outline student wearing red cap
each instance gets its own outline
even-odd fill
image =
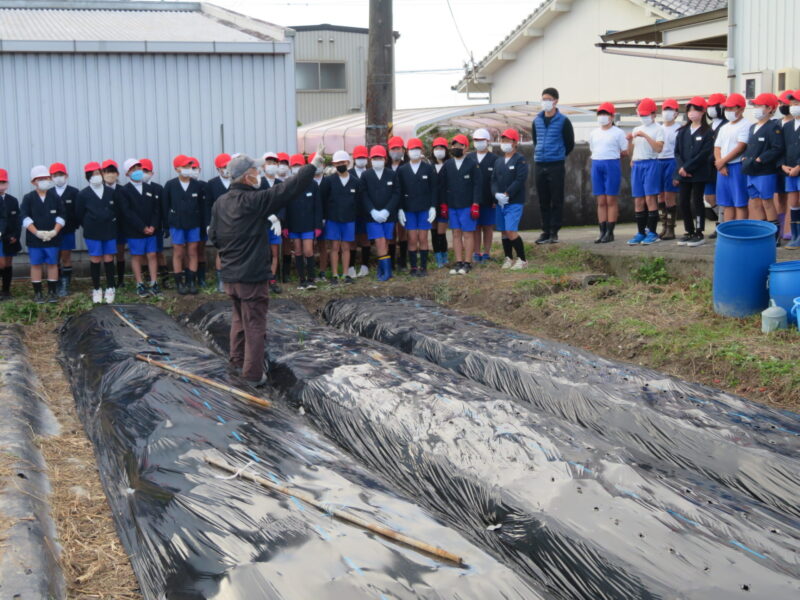
[[[675,227],[677,208],[677,195],[678,189],[675,178],[675,140],[680,126],[676,120],[680,107],[675,99],[667,99],[662,104],[662,121],[661,125],[664,132],[664,145],[658,157],[662,192],[659,196],[659,208],[661,215],[662,229],[658,236],[663,240],[670,240],[675,239]]]
[[[227,153],[219,153],[214,160],[214,164],[217,171],[217,175],[209,180],[206,187],[206,201],[205,205],[206,217],[206,222],[210,223],[211,212],[213,205],[217,199],[227,192],[231,184],[230,174],[227,167],[232,157]],[[221,265],[218,251],[215,258],[216,291],[219,293],[224,293],[224,289],[221,277]]]
[[[452,138],[450,145],[452,159],[447,161],[441,171],[442,196],[447,206],[449,226],[452,231],[455,259],[455,264],[449,274],[466,274],[470,272],[472,265],[470,260],[473,252],[474,237],[473,233],[476,229],[482,188],[482,183],[480,167],[473,157],[464,154],[470,142],[464,134],[458,134]]]
[[[775,209],[777,213],[779,222],[779,229],[782,239],[787,240],[791,240],[790,227],[788,216],[787,200],[788,198],[785,183],[786,178],[781,164],[782,158],[778,166],[778,171],[776,181],[776,192],[774,198]],[[779,122],[782,130],[786,123],[791,123],[794,119],[790,113],[790,101],[792,90],[786,90],[778,96],[779,104],[779,110],[781,117]],[[784,138],[784,149],[785,147],[785,136]]]
[[[117,287],[124,287],[126,238],[124,236],[124,216],[121,212],[118,216],[119,222],[116,258],[117,280]],[[103,182],[113,190],[116,190],[119,175],[119,167],[117,162],[112,159],[106,159],[101,163]]]
[[[75,248],[75,231],[78,225],[75,216],[75,202],[79,190],[67,184],[68,174],[66,166],[62,163],[57,162],[50,165],[49,169],[54,185],[54,190],[64,204],[65,214],[65,226],[61,231],[60,240],[59,278],[58,297],[65,297],[69,295],[72,275],[72,252]]]
[[[124,186],[118,186],[115,195],[115,201],[119,204],[124,217],[125,233],[132,260],[132,267],[136,284],[137,295],[142,298],[150,296],[159,297],[160,291],[157,281],[158,272],[156,230],[161,220],[160,199],[154,195],[148,184],[144,182],[144,173],[139,159],[129,158],[123,164],[123,170],[129,181]],[[142,260],[147,262],[149,277],[149,285],[144,282],[142,271]]]
[[[156,230],[156,238],[158,271],[160,282],[160,289],[169,289],[169,269],[167,268],[166,257],[164,253],[164,242],[166,227],[164,220],[164,215],[160,215],[161,219]],[[157,199],[160,206],[163,193],[163,186],[153,180],[154,174],[154,168],[152,160],[148,158],[141,158],[140,161],[144,175],[143,182],[148,184],[152,192]]]
[[[645,98],[638,103],[637,111],[642,123],[626,136],[629,142],[628,151],[631,155],[631,184],[634,201],[636,222],[638,230],[635,236],[627,241],[628,245],[647,245],[661,241],[656,231],[659,217],[658,208],[658,196],[661,190],[662,184],[658,157],[664,146],[664,130],[655,120],[656,104],[651,98]]]
[[[371,246],[369,238],[367,234],[367,227],[368,215],[365,215],[363,204],[358,207],[358,211],[356,221],[356,241],[352,251],[355,251],[356,247],[360,248],[361,266],[357,272],[355,266],[351,266],[349,274],[353,277],[365,277],[369,272],[369,263],[371,252]],[[360,179],[368,167],[369,152],[366,146],[360,145],[354,148],[353,153],[354,166],[350,170],[351,175]]]
[[[710,95],[707,101],[707,116],[710,120],[710,125],[714,133],[715,142],[720,127],[727,122],[723,105],[726,100],[726,94],[715,93]],[[724,217],[724,211],[718,206],[716,198],[716,177],[714,180],[706,184],[704,191],[704,203],[708,210],[706,214],[710,220],[720,223]],[[709,239],[716,239],[716,230],[709,235]]]
[[[792,121],[783,124],[784,149],[784,155],[780,163],[781,169],[785,176],[786,180],[787,203],[789,212],[791,238],[786,247],[790,249],[800,248],[800,90],[790,92],[789,99],[790,105],[789,109]]]
[[[782,125],[772,118],[778,106],[778,98],[772,93],[761,93],[753,100],[752,116],[756,122],[750,126],[746,150],[742,156],[742,172],[747,176],[747,187],[749,198],[748,219],[767,220],[776,226],[776,244],[780,245],[781,235],[778,218],[773,199],[775,194],[778,164],[784,153]]]
[[[724,104],[726,123],[719,128],[715,141],[714,163],[718,173],[716,187],[717,203],[724,208],[724,220],[728,221],[748,218],[748,193],[746,177],[742,170],[742,156],[746,148],[751,123],[743,118],[746,102],[742,95],[734,93],[727,98]]]
[[[444,165],[450,158],[448,144],[446,138],[438,137],[433,140],[431,160],[437,176],[437,184],[436,203],[437,213],[435,223],[432,229],[432,246],[437,267],[442,268],[448,264],[448,246],[447,235],[448,217],[446,200],[442,195],[442,182],[441,171]]]
[[[397,213],[400,203],[400,187],[397,174],[394,170],[384,168],[387,156],[384,146],[377,145],[370,148],[370,156],[372,167],[363,174],[361,179],[363,191],[361,198],[365,213],[370,216],[367,225],[367,235],[375,244],[376,252],[378,256],[378,280],[385,281],[392,277],[391,261],[388,252],[388,242],[394,238]]]
[[[411,266],[411,275],[426,276],[429,249],[427,235],[436,217],[436,206],[438,202],[438,192],[437,175],[434,167],[422,160],[423,143],[419,138],[412,138],[408,142],[409,161],[398,170],[401,199],[398,220],[406,229],[409,241],[409,254]]]
[[[0,223],[0,275],[0,301],[11,298],[11,284],[13,276],[13,257],[22,250],[20,241],[22,226],[19,203],[17,198],[7,193],[9,185],[9,178],[7,170],[0,168]]]
[[[505,258],[502,268],[509,268],[515,270],[526,268],[528,264],[526,260],[523,240],[518,234],[519,225],[526,200],[526,185],[529,169],[524,157],[517,150],[520,139],[518,130],[508,128],[501,133],[500,148],[503,156],[495,162],[492,178],[491,189],[497,203],[496,214],[496,229],[501,232]],[[517,254],[517,261],[511,264],[513,259],[512,250]]]
[[[392,268],[396,266],[398,270],[403,270],[407,268],[408,245],[405,228],[398,223],[396,226],[395,243],[389,245],[389,250]],[[405,144],[404,140],[399,136],[393,136],[388,141],[387,146],[389,150],[388,155],[389,165],[392,171],[396,172],[400,167],[407,162],[407,158]],[[396,260],[396,246],[399,246],[399,252]]]
[[[716,174],[712,164],[714,133],[707,120],[705,113],[707,107],[705,99],[699,95],[691,99],[687,105],[687,123],[679,129],[675,144],[675,172],[673,176],[679,183],[679,195],[685,230],[685,235],[678,241],[678,245],[694,247],[704,244],[705,209],[703,203],[703,195],[706,183],[714,178]]]
[[[614,230],[618,215],[618,206],[617,199],[619,195],[622,177],[621,168],[621,157],[627,155],[628,144],[624,132],[614,125],[615,106],[611,103],[606,101],[597,108],[598,127],[591,132],[589,140],[591,155],[591,166],[593,194],[597,196],[597,210],[600,234],[595,243],[608,243],[614,241]]]
[[[284,231],[284,237],[288,237],[293,247],[296,270],[298,274],[298,290],[311,290],[316,289],[315,279],[314,240],[321,236],[323,224],[323,212],[318,183],[312,180],[307,188],[301,191],[298,196],[287,205],[287,220]],[[295,154],[290,157],[291,174],[295,176],[306,163],[303,154]]]
[[[282,244],[281,255],[282,257],[281,280],[284,284],[289,282],[292,263],[292,248],[290,244]],[[290,155],[285,152],[277,152],[277,158],[278,164],[276,177],[282,181],[291,174],[290,159]],[[270,287],[273,293],[279,292],[280,290],[275,281]],[[279,222],[284,214],[279,215],[275,215]],[[273,260],[276,260],[277,253],[273,253]],[[273,270],[273,275],[277,277],[277,270]],[[274,227],[276,223],[270,221]],[[273,232],[278,229],[276,227]]]
[[[201,238],[200,229],[204,226],[205,214],[205,187],[192,177],[193,159],[184,155],[178,155],[172,162],[178,176],[166,182],[162,198],[162,207],[173,243],[173,275],[178,293],[182,295],[198,293],[197,282],[198,255]],[[189,269],[184,273],[184,261]]]
[[[488,130],[484,128],[478,128],[473,134],[473,144],[476,150],[470,154],[480,166],[482,183],[481,200],[479,208],[480,212],[474,237],[474,250],[471,258],[475,264],[489,261],[493,239],[494,228],[496,220],[495,200],[491,190],[491,179],[495,162],[498,158],[497,154],[493,153],[490,146],[491,136]]]

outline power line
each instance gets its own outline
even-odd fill
[[[471,62],[472,62],[472,54],[467,45],[461,33],[457,22],[451,5],[450,0],[446,0],[447,6],[451,15],[452,20],[458,36]]]

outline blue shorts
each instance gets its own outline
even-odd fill
[[[422,230],[429,230],[432,228],[432,224],[428,220],[428,210],[414,212],[408,211],[405,212],[406,218],[406,223],[405,227],[407,231]]]
[[[477,226],[477,219],[472,219],[471,214],[471,206],[461,208],[449,208],[449,227],[452,229],[457,229],[466,232],[472,232],[476,230]]]
[[[366,224],[367,237],[371,240],[382,238],[389,240],[394,240],[395,222],[386,222],[384,223],[370,222]]]
[[[341,223],[329,220],[325,223],[324,236],[324,240],[337,241],[351,242],[355,241],[355,221]]]
[[[622,177],[621,167],[621,163],[619,159],[596,160],[592,159],[591,170],[593,195],[603,195],[618,196],[620,192],[621,181]]]
[[[151,253],[157,252],[157,244],[155,234],[144,238],[129,238],[128,243],[130,254],[133,256],[140,256]]]
[[[94,257],[98,257],[106,255],[112,255],[116,254],[116,246],[117,242],[116,239],[106,240],[95,240],[86,238],[84,241],[86,243],[89,256]]]
[[[170,233],[173,245],[184,245],[187,243],[199,242],[201,239],[199,227],[188,229],[182,229],[170,227]]]
[[[496,211],[496,231],[518,231],[519,225],[523,210],[523,204],[507,204],[504,206],[497,206]]]
[[[785,192],[800,192],[800,176],[791,177],[787,176],[785,178]]]
[[[275,235],[270,229],[269,234],[269,243],[272,245],[280,245],[282,242],[282,237],[279,235]]]
[[[43,248],[39,247],[28,247],[30,265],[36,266],[44,264],[51,265],[58,265],[60,249],[59,247],[47,247]]]
[[[61,233],[60,250],[68,250],[70,251],[75,250],[76,245],[75,238],[75,233],[73,232],[71,233]]]
[[[496,211],[494,207],[481,205],[480,210],[479,217],[476,224],[480,227],[494,226],[496,221]]]
[[[662,178],[660,166],[658,160],[654,159],[634,162],[631,173],[631,177],[632,197],[637,198],[648,196],[654,196],[660,194],[662,190]]]
[[[676,168],[676,163],[674,158],[668,158],[664,159],[658,159],[659,169],[660,167],[662,192],[678,192],[678,187],[673,184]]]
[[[293,239],[311,240],[315,239],[315,231],[311,231],[307,232],[303,232],[299,233],[289,232],[289,239],[295,240]]]
[[[367,222],[363,219],[357,219],[355,223],[355,231],[356,235],[367,235]]]
[[[201,242],[205,242],[208,240],[207,231],[205,227],[201,227],[200,229],[199,227],[200,233],[200,237],[199,241]]]
[[[750,199],[772,199],[776,191],[776,174],[747,176],[747,190]]]
[[[717,204],[724,207],[732,207],[743,208],[748,206],[747,182],[745,176],[742,172],[741,167],[741,163],[729,163],[727,166],[729,174],[726,176],[718,172],[716,188],[717,196]]]
[[[162,230],[158,230],[155,234],[156,240],[156,251],[160,253],[164,251],[164,239]]]
[[[704,187],[704,195],[709,196],[715,196],[716,194],[716,181],[706,183]]]

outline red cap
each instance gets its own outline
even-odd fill
[[[387,155],[386,150],[383,146],[379,145],[374,145],[370,150],[370,157],[381,157],[386,158]]]
[[[401,148],[405,145],[403,139],[399,136],[392,136],[388,141],[388,145],[389,149],[397,148]]]
[[[706,99],[701,96],[696,96],[691,98],[687,104],[687,105],[691,105],[705,110],[707,107]]]
[[[407,149],[422,149],[423,145],[422,141],[418,138],[410,138],[407,143]]]
[[[614,116],[615,112],[615,107],[612,103],[608,102],[603,102],[605,103],[600,104],[596,112],[606,112]]]
[[[195,166],[199,168],[200,164],[198,159],[194,157],[188,157],[189,161],[189,163],[191,166]]]
[[[637,105],[637,113],[641,116],[645,116],[653,114],[657,110],[657,106],[654,100],[650,98],[642,98]]]
[[[186,166],[191,163],[191,158],[185,155],[180,154],[176,156],[173,160],[173,166],[176,168],[180,168]]]
[[[66,174],[68,173],[66,166],[62,163],[57,162],[50,165],[49,170],[50,174],[52,175],[58,172],[62,172]]]
[[[501,134],[501,138],[505,138],[513,140],[519,142],[520,138],[519,133],[516,129],[510,128],[505,130]]]
[[[278,158],[278,162],[285,162],[289,163],[290,161],[290,157],[288,153],[284,152],[278,152],[277,154]]]
[[[360,145],[354,148],[352,155],[353,159],[360,158],[368,158],[369,152],[366,146]]]
[[[779,101],[777,96],[771,93],[761,93],[754,99],[751,102],[752,105],[767,106],[773,109],[777,108]]]
[[[746,101],[743,95],[737,93],[733,93],[727,98],[723,104],[724,108],[745,107],[746,105]]]
[[[668,109],[679,110],[679,106],[678,102],[674,99],[670,98],[663,101],[662,106],[662,110]]]
[[[714,93],[709,96],[707,103],[708,106],[712,106],[722,104],[726,101],[726,95],[721,93]]]
[[[445,137],[438,137],[433,140],[432,147],[442,146],[443,147],[448,147],[448,143]]]
[[[215,157],[214,163],[216,168],[220,169],[225,168],[231,159],[230,155],[226,153],[221,153]]]
[[[786,104],[788,105],[792,98],[791,96],[792,96],[793,91],[791,90],[786,90],[779,95],[779,100],[782,104]]]
[[[0,182],[8,182],[9,180],[7,171],[4,169],[0,169]]]
[[[465,146],[469,146],[469,142],[466,136],[462,134],[456,134],[451,140],[451,144],[454,143],[459,143],[464,145]]]
[[[299,154],[293,154],[290,158],[290,166],[302,166],[306,164],[305,158],[303,154],[297,153]]]
[[[790,100],[799,101],[800,101],[800,90],[789,91],[789,96]]]
[[[89,173],[98,170],[102,170],[102,165],[98,162],[90,162],[84,165],[84,173]]]
[[[153,163],[151,159],[146,158],[142,158],[138,160],[140,164],[144,170],[153,171]]]
[[[104,170],[110,167],[113,167],[118,170],[118,163],[112,159],[107,159],[103,161],[101,168]]]

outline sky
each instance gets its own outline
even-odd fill
[[[472,54],[477,63],[540,4],[543,0],[450,0],[448,8],[448,0],[394,0],[393,28],[401,34],[395,49],[396,91],[397,108],[434,107],[469,104],[466,95],[454,92],[450,88],[462,78],[464,65]],[[295,26],[325,23],[357,27],[368,27],[369,0],[210,0],[215,4],[283,26]]]

